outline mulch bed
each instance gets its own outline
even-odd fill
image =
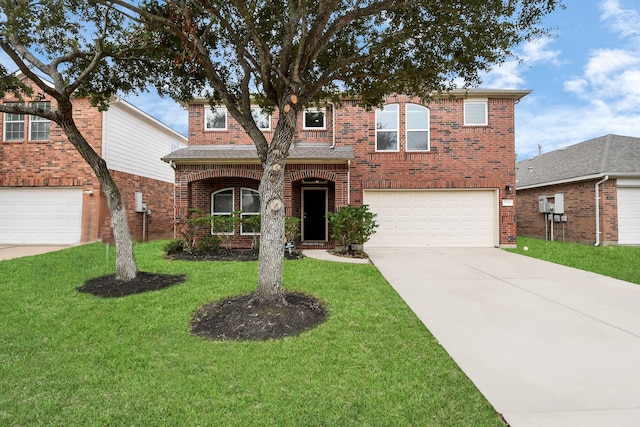
[[[322,323],[327,316],[327,312],[321,302],[313,297],[300,293],[286,293],[285,297],[287,304],[260,304],[253,300],[253,295],[235,296],[224,300],[212,302],[198,309],[192,318],[190,325],[192,333],[209,340],[219,341],[234,340],[238,341],[275,339],[297,335]]]
[[[129,281],[123,281],[116,279],[115,275],[108,275],[89,280],[83,285],[76,288],[78,292],[88,293],[96,296],[108,298],[115,298],[150,291],[160,290],[176,284],[182,283],[186,281],[187,277],[183,275],[170,275],[139,272],[135,278]]]
[[[190,261],[238,261],[242,262],[247,261],[258,261],[259,251],[256,249],[221,249],[213,252],[198,252],[190,254],[184,251],[174,252],[167,254],[168,258],[172,259]],[[285,259],[295,260],[304,258],[302,251],[294,250],[291,254],[287,251],[284,252]]]

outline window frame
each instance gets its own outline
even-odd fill
[[[488,99],[484,98],[476,98],[472,99],[465,99],[463,109],[463,120],[464,126],[488,126]],[[482,104],[484,111],[484,119],[482,123],[474,122],[469,122],[468,119],[469,113],[468,115],[467,109],[468,105],[470,107],[478,106]]]
[[[210,106],[205,106],[204,117],[204,130],[213,132],[220,131],[228,131],[228,112],[226,107],[216,107],[215,109]],[[224,128],[212,127],[208,127],[208,118],[209,114],[217,114],[223,111],[224,123]]]
[[[375,112],[375,152],[400,152],[400,103],[390,103],[392,104],[387,104],[380,108],[377,108]],[[384,112],[385,107],[391,107],[392,105],[395,109],[395,129],[382,129],[378,127],[379,120],[378,118],[380,112]],[[379,149],[378,144],[378,135],[383,132],[390,133],[395,132],[396,140],[395,149],[388,150],[388,149],[383,150]]]
[[[257,190],[246,187],[241,187],[240,192],[240,212],[241,220],[246,217],[260,215],[260,200],[259,191]],[[258,196],[258,204],[259,204],[257,212],[246,212],[244,208],[244,191],[250,192]],[[260,232],[251,231],[244,232],[244,223],[245,222],[241,221],[240,228],[240,235],[259,235]]]
[[[405,103],[405,151],[410,152],[423,152],[430,151],[430,109],[427,107],[420,104],[410,103]],[[409,112],[409,107],[418,107],[420,111],[426,112],[426,120],[427,128],[420,128],[410,129],[409,126],[410,117]],[[410,132],[426,132],[427,136],[426,141],[427,144],[425,149],[410,149],[409,144],[409,136]]]
[[[319,131],[327,129],[327,116],[326,107],[310,107],[305,109],[303,113],[303,130],[314,130]],[[307,113],[322,113],[322,127],[314,126],[307,126]]]
[[[50,120],[39,116],[33,115],[29,115],[29,141],[34,141],[38,142],[50,140],[50,133],[51,129],[50,124],[51,124]],[[46,138],[37,138],[37,139],[33,137],[35,124],[44,124],[46,129]],[[34,101],[30,102],[29,106],[37,108],[40,107],[44,110],[49,111],[51,110],[51,101]]]
[[[251,110],[251,115],[259,130],[264,131],[270,131],[271,129],[271,123],[272,115],[264,112],[260,107],[252,107]],[[266,118],[268,125],[267,127],[261,127],[256,118],[255,114],[258,114],[262,116],[266,116]]]
[[[233,218],[235,210],[235,187],[228,187],[212,192],[211,195],[211,216],[225,216]],[[230,212],[215,212],[215,194],[231,191],[232,209]],[[218,233],[211,229],[211,235],[235,235],[235,224],[230,232],[226,232]]]
[[[25,139],[25,114],[13,113],[9,113],[5,112],[3,115],[3,142],[23,142]],[[18,138],[7,139],[8,124],[22,124],[21,134],[22,136]],[[19,105],[24,105],[24,102],[7,102],[3,104],[6,106]],[[8,120],[9,116],[19,116],[22,118],[18,119]]]

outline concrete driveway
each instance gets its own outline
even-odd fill
[[[4,260],[47,253],[64,249],[69,247],[69,245],[22,245],[4,244],[0,244],[0,260]]]
[[[595,274],[550,263],[496,249],[367,249],[370,259],[484,395],[513,427],[527,426],[640,426],[640,286]]]

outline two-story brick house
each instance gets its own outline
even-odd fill
[[[347,204],[367,204],[377,215],[379,228],[366,247],[489,246],[515,245],[515,171],[514,106],[529,90],[477,90],[455,91],[426,102],[400,95],[387,97],[382,108],[366,110],[347,98],[339,106],[330,103],[306,109],[299,117],[299,126],[285,166],[285,215],[301,218],[301,247],[332,247],[327,214]],[[164,157],[176,170],[176,211],[178,218],[187,217],[189,207],[223,215],[239,210],[246,214],[259,212],[258,187],[262,172],[254,144],[223,107],[211,109],[205,99],[197,99],[189,105],[189,146]],[[253,116],[269,140],[277,121],[278,111],[268,116],[256,108]]]
[[[110,216],[105,196],[91,168],[71,144],[59,126],[42,118],[26,115],[4,113],[0,126],[0,243],[25,244],[71,244],[101,240],[109,240],[112,236]],[[160,159],[166,153],[187,145],[185,137],[122,99],[113,99],[108,110],[102,113],[92,106],[86,98],[73,99],[75,123],[94,150],[105,159],[110,172],[120,191],[126,210],[131,234],[136,239],[173,236],[174,230],[174,173],[170,166]],[[15,99],[7,95],[2,103],[21,102],[27,104],[37,103],[43,108],[56,109],[55,101],[35,87],[34,98]],[[147,209],[143,213],[136,210],[136,194]]]

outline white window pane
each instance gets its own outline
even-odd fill
[[[428,139],[428,131],[408,131],[407,134],[407,150],[412,151],[425,150],[429,150]]]
[[[407,107],[407,129],[426,130],[429,128],[429,109],[418,105],[408,104]]]
[[[304,128],[310,128],[325,129],[325,112],[320,110],[305,110],[304,117]]]
[[[233,190],[225,190],[220,192],[213,194],[213,213],[230,213],[234,211],[233,206],[234,206],[233,195]]]
[[[15,122],[11,123],[5,122],[5,140],[8,141],[24,140],[24,122]]]
[[[464,122],[465,125],[486,125],[487,123],[486,117],[487,107],[487,102],[465,102],[464,109],[464,115],[465,113]]]
[[[379,151],[396,151],[398,148],[397,132],[393,132],[379,131],[377,134],[376,149]]]
[[[226,129],[226,120],[227,112],[226,108],[217,108],[214,110],[207,108],[205,110],[205,129]]]
[[[47,122],[34,122],[32,120],[30,124],[31,128],[31,132],[30,139],[35,141],[42,140],[49,140],[50,132],[50,122],[46,121]]]
[[[251,190],[243,189],[242,191],[241,204],[241,208],[242,212],[247,213],[260,213],[260,206],[259,193],[255,191]]]
[[[251,112],[253,119],[259,129],[266,130],[270,129],[270,120],[271,116],[257,108],[252,108]]]
[[[376,111],[376,129],[390,130],[394,130],[398,129],[398,108],[397,104],[391,104],[393,105],[388,105],[383,108]]]

